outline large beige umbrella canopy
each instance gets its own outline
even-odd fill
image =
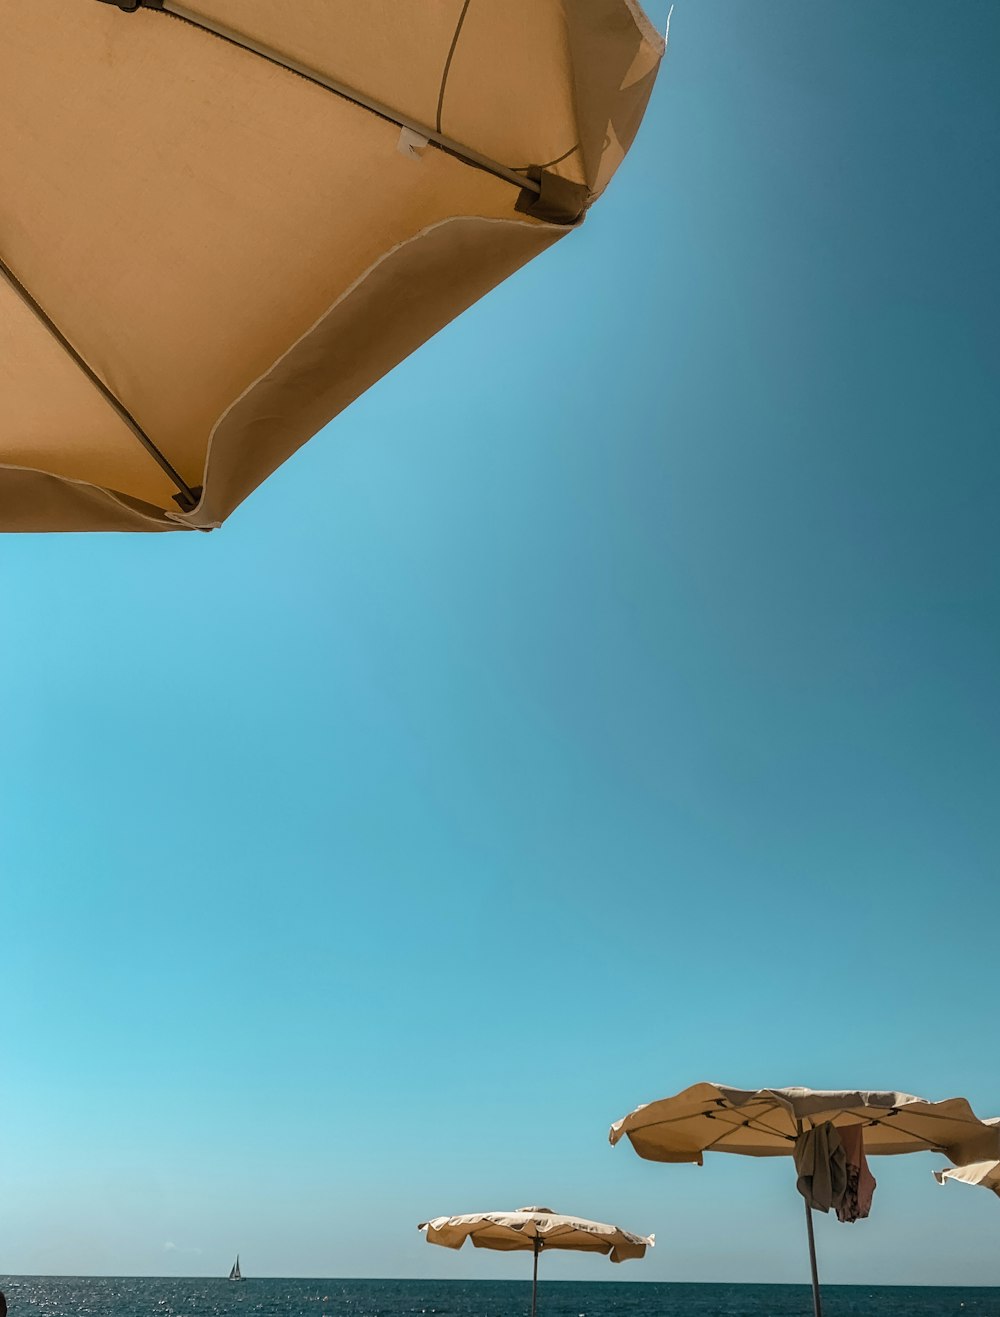
[[[937,1151],[959,1165],[990,1155],[1000,1156],[1000,1128],[978,1118],[964,1097],[932,1102],[900,1092],[859,1090],[819,1091],[802,1088],[747,1090],[703,1082],[667,1098],[641,1106],[611,1126],[610,1140],[613,1145],[626,1137],[640,1157],[658,1162],[702,1164],[705,1152],[725,1152],[758,1157],[792,1155],[799,1135],[828,1123],[836,1127],[860,1125],[866,1155],[892,1155],[923,1151]],[[814,1301],[816,1317],[822,1317],[811,1208],[805,1203]]]
[[[311,435],[454,316],[579,223],[622,161],[641,120],[665,45],[634,0],[414,0],[353,4],[320,0],[7,0],[0,64],[0,530],[161,530],[214,527]],[[558,328],[559,306],[526,307],[526,319]]]
[[[547,1207],[529,1206],[510,1212],[479,1213],[439,1218],[420,1224],[419,1229],[425,1232],[427,1242],[457,1250],[470,1238],[474,1247],[503,1251],[532,1250],[534,1257],[532,1300],[532,1317],[536,1312],[538,1255],[544,1250],[557,1249],[604,1254],[617,1264],[628,1259],[641,1259],[654,1243],[654,1236],[639,1236],[616,1226],[556,1213]]]

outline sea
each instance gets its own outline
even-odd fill
[[[0,1277],[0,1289],[6,1293],[10,1317],[287,1317],[530,1317],[530,1282],[249,1279],[235,1285],[223,1279]],[[550,1281],[538,1284],[538,1317],[813,1317],[810,1287],[797,1285],[578,1282]],[[823,1289],[823,1317],[1000,1317],[1000,1288],[829,1286]]]

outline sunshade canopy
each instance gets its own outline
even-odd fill
[[[621,162],[642,116],[665,45],[633,0],[392,0],[391,4],[351,4],[317,0],[35,0],[5,5],[0,81],[0,530],[158,530],[214,527],[313,433],[447,322],[578,223]],[[557,306],[532,311],[546,325],[559,324]]]
[[[635,1235],[616,1226],[559,1214],[543,1207],[525,1207],[512,1212],[479,1213],[436,1218],[419,1226],[429,1242],[456,1249],[470,1238],[475,1247],[502,1251],[563,1249],[609,1255],[612,1262],[643,1258],[647,1247],[653,1246],[654,1238]]]
[[[950,1180],[955,1180],[959,1182],[984,1187],[1000,1197],[1000,1159],[990,1159],[934,1172],[935,1177],[941,1185]],[[1000,1117],[991,1117],[986,1120],[986,1124],[1000,1130]]]
[[[950,1180],[983,1187],[1000,1197],[1000,1160],[992,1160],[935,1171],[934,1175],[941,1185]]]
[[[756,1156],[792,1155],[798,1130],[830,1121],[836,1126],[862,1124],[865,1153],[875,1156],[928,1150],[940,1152],[959,1165],[992,1155],[1000,1158],[1000,1128],[978,1118],[964,1097],[932,1102],[903,1093],[887,1091],[816,1091],[804,1088],[745,1090],[704,1082],[690,1087],[673,1096],[640,1107],[610,1127],[611,1144],[626,1136],[640,1157],[659,1162],[701,1164],[707,1150]]]

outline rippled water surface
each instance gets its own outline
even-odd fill
[[[0,1279],[12,1317],[198,1317],[421,1317],[528,1317],[531,1285],[514,1282],[376,1281],[249,1279],[240,1284],[200,1279],[23,1277]],[[810,1291],[803,1286],[546,1282],[539,1286],[538,1317],[813,1317]],[[825,1287],[823,1317],[1000,1317],[1000,1288]]]

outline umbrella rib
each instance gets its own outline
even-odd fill
[[[780,1130],[769,1126],[764,1123],[764,1115],[769,1114],[779,1109],[779,1104],[772,1102],[768,1105],[764,1104],[766,1110],[759,1116],[750,1116],[741,1122],[740,1128],[748,1128],[757,1127],[757,1132],[763,1132],[788,1141],[794,1141],[794,1136],[789,1135]],[[742,1108],[726,1105],[722,1109],[737,1114]],[[705,1115],[715,1119],[719,1118],[718,1113],[706,1111]]]
[[[884,1124],[886,1122],[876,1117],[862,1115],[856,1122],[863,1125],[869,1125]],[[854,1116],[858,1117],[859,1113],[855,1110],[845,1109],[838,1109],[833,1113],[833,1117],[840,1116]],[[899,1110],[894,1108],[890,1110],[890,1115]]]
[[[896,1130],[910,1138],[924,1143],[927,1150],[939,1151],[946,1155],[945,1149],[940,1145],[930,1144],[926,1139],[901,1125],[895,1119],[903,1109],[899,1108],[891,1108],[887,1118],[871,1117],[862,1117],[857,1123],[868,1126],[879,1126],[891,1130]],[[946,1115],[938,1112],[923,1111],[921,1117],[950,1121],[975,1127],[982,1123],[975,1119],[971,1120],[962,1117]],[[858,1112],[841,1108],[833,1114],[841,1116],[857,1116]]]
[[[656,1120],[647,1121],[637,1128],[643,1131],[668,1125],[701,1118],[715,1114],[707,1111],[698,1110],[679,1116],[668,1117]],[[623,1131],[627,1134],[631,1132],[627,1129]]]
[[[920,1113],[922,1118],[952,1121],[958,1124],[966,1124],[974,1127],[982,1125],[984,1122],[980,1120],[973,1115],[972,1119],[954,1115],[950,1115],[931,1110],[927,1110]],[[892,1110],[897,1114],[905,1113],[909,1108],[905,1107],[895,1108]]]
[[[891,1129],[896,1129],[909,1137],[927,1143],[923,1137],[912,1132],[896,1122],[895,1117],[901,1114],[904,1108],[890,1108],[888,1118],[870,1117],[865,1118],[858,1122],[867,1125],[876,1125]],[[925,1111],[920,1113],[922,1118],[952,1121],[959,1124],[967,1124],[974,1128],[983,1123],[975,1119],[969,1120],[963,1117],[947,1115],[937,1112]],[[846,1109],[839,1109],[835,1114],[846,1116],[858,1114]],[[928,1143],[928,1149],[937,1147]],[[891,1117],[893,1124],[889,1123]]]
[[[744,1127],[753,1129],[757,1132],[761,1132],[766,1133],[789,1142],[795,1142],[795,1136],[785,1133],[779,1129],[775,1129],[765,1124],[761,1118],[750,1117],[744,1124]]]
[[[745,1128],[748,1122],[738,1122],[734,1124],[726,1121],[722,1121],[727,1127],[721,1134],[701,1148],[702,1153],[712,1150],[733,1132],[740,1129]],[[705,1113],[705,1115],[717,1120],[721,1119],[713,1113]]]
[[[717,1111],[701,1110],[682,1115],[655,1121],[651,1121],[641,1127],[644,1130],[695,1119],[702,1118],[721,1119]],[[740,1121],[734,1124],[730,1123],[730,1130],[750,1127],[756,1120],[760,1125],[760,1131],[794,1142],[794,1138],[761,1123],[762,1117],[751,1117],[744,1121]],[[711,1145],[706,1145],[703,1151],[720,1141],[716,1138]],[[734,1108],[727,1107],[724,1110],[736,1112]],[[725,1133],[719,1137],[725,1138]]]
[[[331,77],[299,62],[237,31],[197,13],[171,0],[139,1],[142,6],[180,20],[285,69],[330,92],[400,127],[411,130],[442,150],[470,165],[536,194],[542,192],[540,184],[434,129]]]
[[[729,1126],[724,1133],[710,1143],[705,1145],[702,1151],[708,1151],[714,1148],[732,1132],[742,1129],[752,1129],[756,1132],[761,1132],[791,1142],[795,1141],[794,1137],[763,1124],[761,1118],[751,1116],[746,1119],[735,1123],[729,1122],[722,1122]],[[706,1112],[702,1115],[714,1120],[721,1120],[720,1114],[713,1112]],[[736,1113],[736,1109],[726,1108]]]
[[[870,1125],[874,1125],[893,1130],[898,1130],[908,1137],[917,1140],[925,1145],[925,1150],[938,1152],[947,1155],[944,1148],[939,1145],[930,1144],[923,1136],[916,1134],[902,1126],[894,1123],[890,1125],[888,1121],[877,1118],[871,1118],[866,1123]]]
[[[121,401],[99,376],[5,262],[0,257],[0,275],[56,341],[177,488],[178,492],[174,497],[183,511],[190,511],[198,504],[201,490],[187,484],[168,459],[153,442]]]

